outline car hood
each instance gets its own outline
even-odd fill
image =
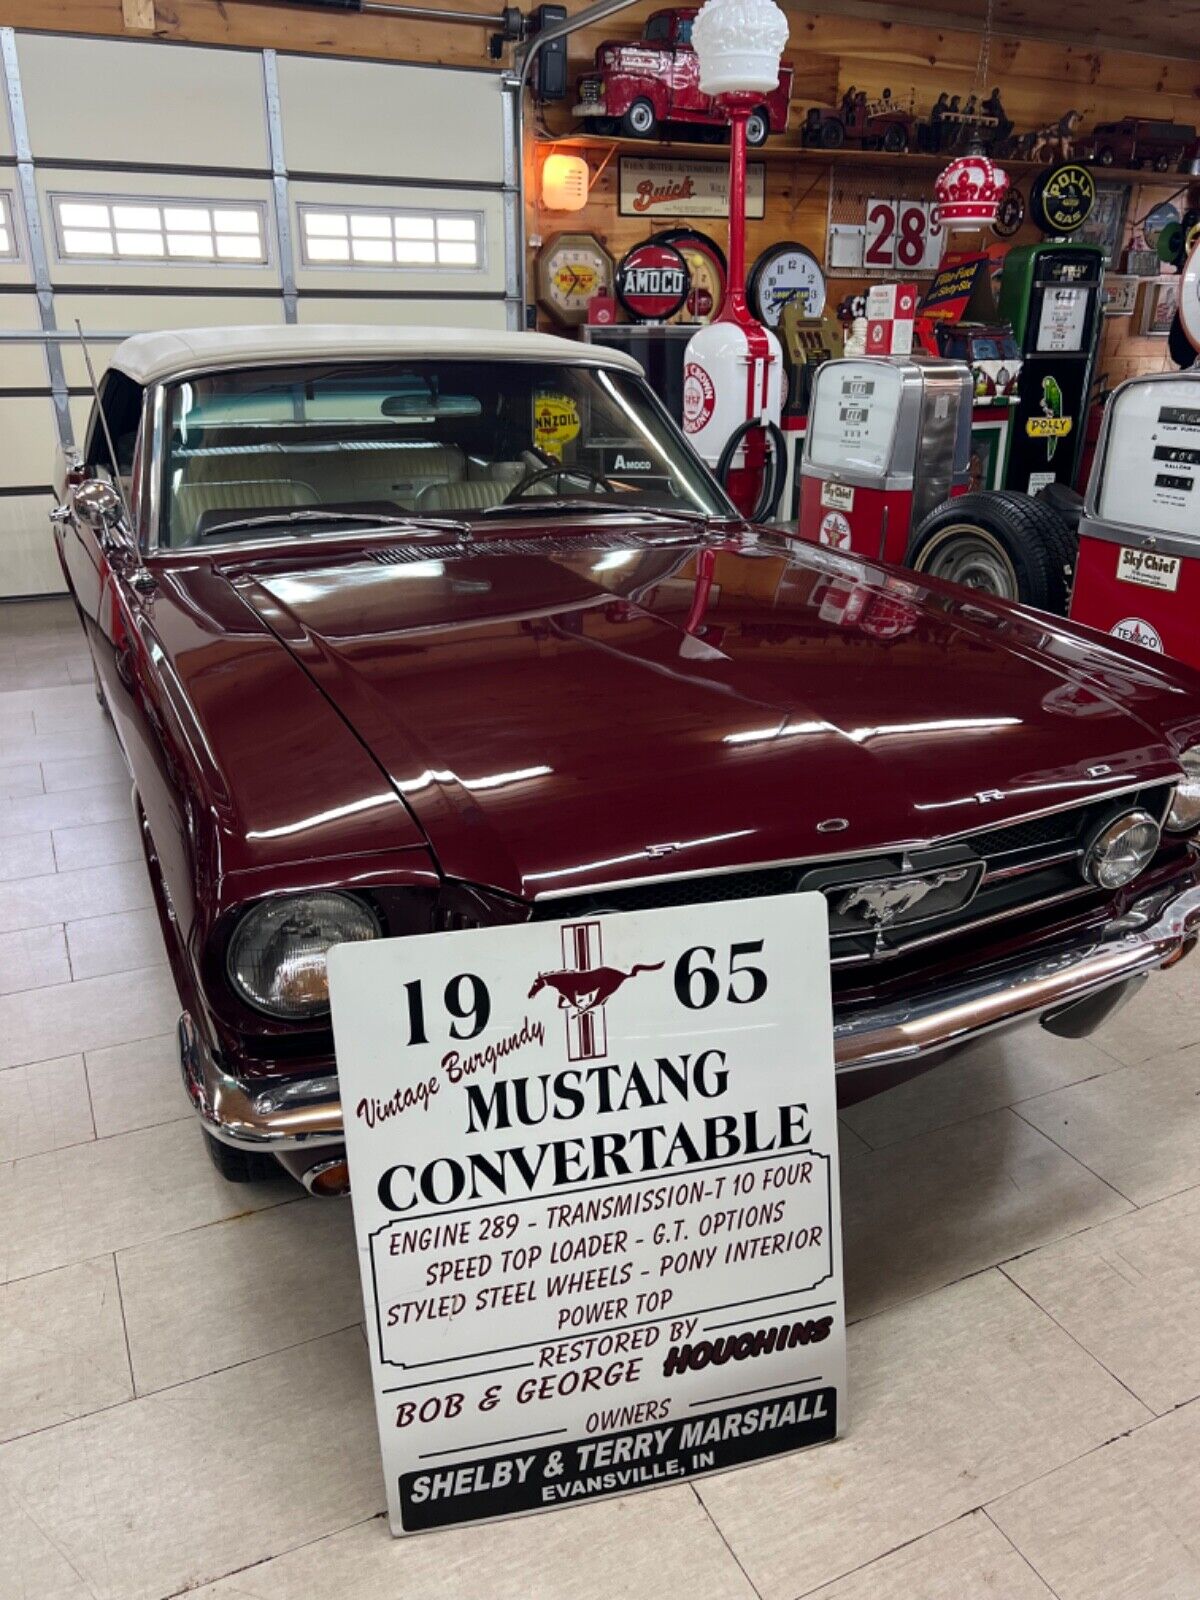
[[[973,594],[764,534],[704,543],[677,524],[632,528],[596,521],[546,532],[489,531],[468,544],[414,546],[399,541],[353,552],[227,563],[225,577],[305,668],[408,804],[446,874],[528,897],[662,873],[678,874],[933,841],[1177,774],[1177,759],[1165,729],[1196,710],[1190,679],[1140,653],[1115,651],[1058,619],[978,600]]]

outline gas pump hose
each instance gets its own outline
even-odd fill
[[[749,520],[753,522],[765,522],[775,515],[784,485],[786,473],[786,444],[781,430],[776,423],[769,421],[765,423],[757,416],[746,420],[732,433],[720,455],[716,469],[716,477],[724,488],[731,465],[742,442],[753,429],[763,427],[767,436],[770,470],[764,473],[762,490]]]

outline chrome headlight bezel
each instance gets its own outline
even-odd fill
[[[1130,884],[1148,867],[1158,850],[1161,838],[1160,823],[1147,810],[1137,808],[1111,817],[1096,830],[1085,849],[1081,864],[1084,877],[1098,888],[1111,892]],[[1133,836],[1141,834],[1141,839],[1135,848],[1132,843]]]
[[[254,1012],[280,1022],[305,1024],[329,1017],[328,986],[324,968],[325,957],[333,944],[379,938],[384,933],[381,920],[374,908],[359,896],[344,890],[324,889],[269,896],[244,909],[230,935],[225,956],[225,975],[235,997]],[[293,984],[311,989],[310,995],[288,1001],[270,996],[290,954],[299,962],[291,976]],[[296,924],[306,917],[312,925],[297,948]],[[252,973],[255,954],[262,965],[256,982]],[[264,948],[273,939],[277,945],[276,953]]]
[[[1184,770],[1184,776],[1177,784],[1173,792],[1170,806],[1164,824],[1166,830],[1173,833],[1183,833],[1188,832],[1200,825],[1200,743],[1180,755],[1180,763]]]

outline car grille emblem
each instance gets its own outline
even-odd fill
[[[947,885],[961,882],[969,876],[971,869],[965,866],[928,876],[899,879],[888,879],[856,885],[838,903],[836,909],[839,916],[858,916],[875,928],[882,928],[912,910],[931,893]]]

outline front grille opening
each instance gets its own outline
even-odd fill
[[[968,905],[947,914],[883,928],[832,934],[831,943],[834,965],[851,965],[891,958],[995,919],[1017,918],[1021,912],[1068,901],[1095,902],[1097,892],[1082,877],[1079,863],[1084,844],[1105,817],[1136,806],[1162,817],[1171,787],[1161,785],[1044,816],[991,829],[942,842],[962,847],[964,859],[981,858],[987,865],[981,885]],[[695,905],[795,892],[818,862],[686,878],[657,880],[533,903],[532,920],[560,921],[621,911]],[[864,878],[903,874],[904,852],[883,850],[864,860]],[[837,865],[852,873],[854,861],[833,858]],[[835,896],[844,885],[825,890]]]

